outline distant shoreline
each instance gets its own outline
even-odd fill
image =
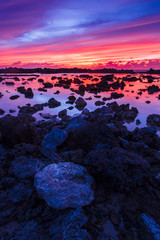
[[[24,74],[32,74],[36,74],[34,73],[43,74],[52,74],[65,73],[63,74],[72,73],[102,73],[106,74],[111,73],[109,74],[123,73],[134,74],[139,73],[156,74],[160,74],[160,70],[157,70],[151,69],[147,71],[143,71],[125,70],[123,69],[119,70],[110,68],[98,69],[90,69],[82,68],[84,69],[78,68],[57,68],[59,69],[43,68],[26,69],[22,68],[15,68],[9,67],[11,68],[0,69],[0,74],[23,74],[23,76],[25,76]],[[34,75],[30,75],[32,76]]]

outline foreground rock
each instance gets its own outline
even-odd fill
[[[40,172],[35,175],[34,184],[39,196],[46,201],[47,204],[52,207],[58,209],[64,209],[69,207],[74,208],[90,204],[94,197],[94,193],[92,189],[92,184],[93,186],[94,181],[92,177],[88,175],[87,170],[83,167],[73,163],[68,162],[64,163],[54,164],[49,165]]]
[[[151,114],[153,115],[149,115],[147,118],[147,124],[149,124],[151,126],[160,127],[160,115],[158,114]]]
[[[145,180],[149,177],[149,169],[150,167],[147,161],[146,161],[142,158],[132,152],[130,152],[123,150],[119,148],[112,148],[114,149],[108,151],[103,149],[91,151],[84,160],[84,163],[83,163],[91,174],[93,176],[99,181],[103,182],[107,187],[107,188],[111,187],[117,189],[127,190],[128,191],[129,189],[137,187],[139,185],[141,186],[145,184]],[[133,177],[134,174],[134,179]]]
[[[156,127],[137,128],[131,132],[124,125],[125,121],[133,121],[138,113],[137,108],[130,108],[129,104],[118,105],[114,102],[92,112],[85,108],[80,114],[73,117],[65,116],[66,111],[59,114],[64,118],[60,119],[55,115],[47,116],[48,120],[35,122],[34,118],[29,114],[33,109],[23,108],[24,113],[17,117],[6,116],[0,119],[1,142],[0,147],[0,192],[1,196],[0,207],[0,239],[8,240],[13,239],[34,239],[59,240],[63,239],[100,240],[108,239],[121,240],[148,240],[159,239],[160,215],[159,217],[160,201],[160,138],[156,133]],[[34,108],[39,109],[42,107],[38,105]]]
[[[88,232],[84,229],[82,228],[86,223],[88,220],[87,215],[86,217],[85,212],[80,208],[78,208],[74,210],[69,210],[67,213],[60,216],[52,223],[52,225],[49,230],[49,235],[53,237],[51,238],[54,240],[68,239],[73,240],[78,239],[85,240],[89,240],[91,239]]]
[[[41,145],[41,150],[44,156],[45,156],[50,159],[52,159],[53,156],[56,151],[57,146],[58,146],[64,143],[66,140],[68,136],[67,132],[65,130],[53,128],[45,137]]]
[[[0,119],[0,131],[1,135],[0,140],[4,145],[11,146],[13,147],[15,144],[20,143],[22,142],[35,144],[38,143],[38,136],[37,136],[35,128],[31,125],[29,121],[26,117],[26,116],[15,117],[8,115],[3,118]]]
[[[141,237],[148,240],[149,239],[159,240],[160,238],[160,227],[151,217],[146,215],[146,214],[142,213],[139,219],[139,221],[141,229]]]
[[[34,174],[38,172],[45,167],[45,164],[41,161],[38,159],[23,157],[18,157],[12,162],[9,171],[9,173],[19,179],[28,179],[34,176]]]

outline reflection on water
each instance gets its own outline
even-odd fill
[[[47,74],[43,74],[36,78],[32,81],[26,81],[31,76],[17,76],[21,81],[16,81],[10,76],[5,77],[4,81],[0,82],[0,92],[4,95],[0,100],[0,108],[5,110],[5,114],[9,114],[9,110],[16,110],[12,115],[16,116],[19,110],[17,106],[23,106],[29,103],[32,105],[39,103],[46,103],[49,99],[54,97],[57,100],[61,102],[61,106],[53,109],[53,108],[44,107],[44,110],[37,113],[33,115],[39,120],[42,119],[39,113],[49,113],[53,115],[58,114],[58,112],[71,106],[74,107],[72,110],[68,110],[68,115],[74,116],[73,115],[81,112],[73,106],[75,105],[66,104],[69,95],[74,94],[76,98],[80,96],[76,93],[74,93],[70,90],[72,88],[77,90],[79,85],[72,83],[70,89],[63,89],[63,87],[54,87],[50,89],[47,89],[47,92],[42,92],[38,91],[38,88],[43,87],[42,83],[38,83],[38,79],[42,79],[46,82],[50,82],[54,85],[58,80],[50,80],[53,75]],[[149,83],[141,74],[137,74],[133,76],[135,76],[141,80],[134,82],[129,82],[125,81],[126,86],[122,89],[114,90],[118,93],[123,93],[125,97],[115,100],[119,104],[124,104],[128,103],[132,106],[136,107],[139,111],[139,114],[136,119],[140,119],[141,123],[139,127],[143,127],[146,126],[146,117],[150,114],[157,113],[155,114],[160,114],[160,100],[158,100],[159,92],[152,94],[148,94],[148,91],[142,92],[142,95],[139,95],[140,89],[145,89],[153,84],[160,86],[160,76],[156,75],[153,75],[155,78],[153,83]],[[93,93],[85,92],[83,98],[87,98],[92,97],[92,100],[87,100],[87,107],[91,112],[98,107],[95,106],[95,102],[102,99],[104,97],[109,98],[111,94],[111,90],[107,92],[102,92],[98,94],[102,98],[97,99]],[[25,98],[23,94],[18,93],[16,89],[20,86],[27,88],[31,87],[33,91],[34,95],[34,99],[29,99]],[[84,85],[96,83],[93,79],[96,78],[100,79],[100,77],[107,74],[88,74],[93,77],[90,79],[81,79],[84,81]],[[71,79],[73,80],[74,78],[80,75],[74,74],[66,74],[68,75],[60,74],[56,74],[53,76]],[[132,123],[126,124],[129,130],[133,130],[136,126],[136,120]],[[117,81],[117,78],[121,79],[127,75],[125,74],[114,74],[114,81]],[[15,85],[5,85],[5,81],[13,81]],[[20,97],[14,100],[10,100],[10,97],[14,95],[19,95]],[[114,99],[104,102],[106,103],[115,101]],[[54,94],[58,90],[61,92],[58,94]],[[151,103],[147,105],[146,101],[150,101]],[[26,83],[23,86],[22,83]],[[142,75],[145,76],[145,74]]]

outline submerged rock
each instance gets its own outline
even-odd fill
[[[35,175],[34,184],[40,198],[44,199],[48,205],[54,208],[59,209],[64,209],[69,207],[74,208],[78,208],[78,207],[90,204],[94,197],[94,193],[92,187],[94,181],[92,177],[88,175],[87,171],[85,167],[69,162],[65,162],[67,163],[51,164],[46,167],[40,172]]]

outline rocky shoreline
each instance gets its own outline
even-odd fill
[[[66,111],[62,111],[58,116],[51,116],[45,121],[37,121],[30,114],[26,114],[25,108],[17,117],[8,115],[0,119],[0,156],[1,162],[0,175],[1,179],[0,184],[1,188],[0,219],[1,223],[0,232],[0,239],[9,240],[52,239],[59,240],[64,239],[125,240],[160,240],[160,217],[159,213],[160,207],[160,138],[156,133],[155,126],[159,127],[159,115],[148,116],[147,120],[152,127],[138,128],[131,132],[124,126],[124,121],[133,121],[138,113],[137,108],[130,108],[129,104],[119,105],[114,101],[92,112],[85,108],[80,114],[73,117],[68,116]],[[52,99],[49,104],[56,104]]]

